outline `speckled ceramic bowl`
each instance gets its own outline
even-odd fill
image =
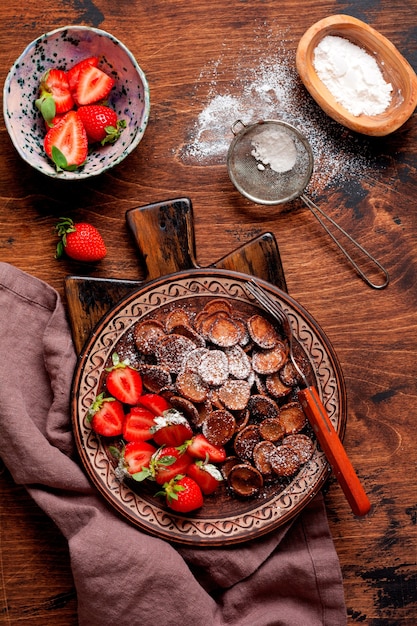
[[[5,81],[3,99],[4,118],[8,132],[15,147],[22,159],[39,171],[48,176],[61,179],[72,180],[83,179],[100,174],[118,164],[137,147],[146,129],[150,107],[149,90],[145,75],[128,49],[111,34],[94,28],[74,25],[58,29],[42,35],[31,43],[27,47],[12,67]],[[126,127],[115,144],[94,148],[90,152],[85,166],[74,172],[57,172],[54,165],[45,154],[43,144],[45,133],[44,122],[34,103],[37,96],[41,75],[51,67],[68,69],[83,59],[91,56],[99,56],[99,67],[116,80],[107,103],[116,111],[118,118],[126,120]]]

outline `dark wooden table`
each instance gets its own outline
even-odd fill
[[[349,624],[411,626],[417,623],[416,399],[417,395],[417,129],[415,115],[393,136],[374,140],[348,132],[321,113],[302,87],[293,67],[298,39],[311,24],[328,15],[345,12],[368,22],[390,39],[417,70],[417,0],[385,2],[276,1],[184,2],[180,0],[69,2],[29,0],[22,5],[1,4],[0,80],[4,83],[9,67],[28,43],[45,31],[72,23],[92,25],[113,33],[130,48],[147,75],[151,91],[152,114],[145,136],[137,150],[115,169],[91,181],[62,184],[37,174],[21,161],[8,138],[3,120],[0,127],[0,258],[48,282],[64,296],[64,277],[69,274],[107,278],[139,280],[144,274],[126,224],[125,211],[141,205],[186,196],[193,201],[198,264],[205,267],[261,233],[272,232],[277,239],[290,294],[310,311],[332,342],[344,370],[349,404],[345,445],[374,505],[367,518],[354,518],[337,484],[331,480],[325,491],[329,519],[344,578]],[[269,117],[282,118],[298,126],[311,139],[317,166],[307,192],[378,258],[392,275],[388,289],[377,291],[367,287],[355,274],[299,200],[279,208],[266,208],[244,199],[231,185],[226,168],[226,150],[232,138],[230,127],[238,116],[248,121]],[[52,522],[12,480],[6,467],[0,466],[0,624],[72,626],[77,623],[75,594],[66,544]],[[108,257],[93,267],[54,259],[54,225],[61,214],[89,220],[100,229],[108,245]]]

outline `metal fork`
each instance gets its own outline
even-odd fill
[[[367,514],[371,508],[371,504],[359,480],[336,431],[319,396],[317,389],[308,382],[307,378],[295,359],[293,349],[293,333],[288,316],[279,303],[271,298],[267,292],[252,279],[244,284],[247,290],[263,308],[275,318],[280,324],[289,344],[289,355],[292,363],[298,373],[304,387],[298,391],[298,398],[323,450],[336,478],[337,479],[354,514],[360,516]]]

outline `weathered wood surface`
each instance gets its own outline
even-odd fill
[[[48,282],[65,297],[64,280],[67,275],[136,282],[144,279],[144,269],[125,220],[126,212],[139,206],[181,197],[191,197],[194,213],[196,263],[206,267],[265,232],[273,233],[278,243],[289,293],[308,309],[328,335],[343,366],[350,410],[344,444],[375,506],[367,518],[354,519],[338,486],[332,481],[326,494],[330,524],[343,570],[349,624],[412,626],[417,622],[417,508],[415,424],[417,385],[417,216],[416,207],[417,129],[415,116],[393,136],[373,140],[347,132],[322,115],[306,95],[292,68],[298,39],[314,21],[343,11],[366,21],[389,37],[417,70],[417,2],[302,2],[294,0],[249,2],[157,0],[153,2],[57,2],[28,0],[23,8],[3,2],[1,8],[0,78],[3,83],[10,65],[28,43],[44,31],[72,23],[90,24],[114,33],[131,49],[148,77],[151,90],[151,118],[145,136],[135,153],[112,171],[92,181],[62,184],[35,173],[21,161],[8,139],[3,120],[0,125],[0,258]],[[227,130],[239,115],[249,121],[273,115],[300,126],[312,140],[317,165],[308,193],[390,269],[391,283],[384,291],[371,290],[354,274],[300,201],[275,209],[254,205],[240,196],[232,186],[226,170],[224,145],[233,137]],[[2,467],[0,479],[0,624],[76,626],[75,594],[66,544],[55,527]],[[53,226],[60,215],[88,219],[99,227],[109,247],[108,257],[95,267],[55,260]],[[208,123],[217,115],[216,125]]]

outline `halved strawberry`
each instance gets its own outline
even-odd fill
[[[123,428],[123,436],[126,441],[147,441],[153,438],[153,434],[150,429],[154,424],[154,414],[150,411],[140,406],[134,406],[126,416]]]
[[[123,458],[128,470],[131,475],[141,472],[144,468],[148,468],[152,457],[156,453],[156,448],[147,442],[130,442],[125,446]]]
[[[47,133],[44,140],[44,147],[48,156],[55,164],[58,171],[67,170],[74,170],[86,161],[88,150],[88,141],[85,129],[80,119],[75,111],[68,111]]]
[[[163,414],[154,418],[155,425],[152,429],[154,441],[160,446],[164,445],[175,446],[179,446],[192,437],[193,433],[191,427],[185,417],[175,409],[170,409],[163,412]]]
[[[123,430],[124,414],[123,405],[112,397],[105,397],[103,392],[95,400],[89,410],[87,415],[87,419],[91,424],[92,429],[98,434],[107,437],[113,437],[120,436]]]
[[[208,459],[211,463],[222,463],[226,458],[226,450],[221,446],[216,446],[210,443],[202,433],[198,433],[189,441],[187,449],[188,453],[193,457],[199,459],[204,460]]]
[[[119,356],[115,352],[112,356],[113,366],[105,369],[109,372],[106,381],[106,385],[110,394],[122,402],[129,405],[133,406],[138,404],[142,391],[142,378],[139,372],[130,366],[128,360],[120,361]]]
[[[168,410],[172,407],[168,401],[162,396],[158,394],[152,393],[147,393],[142,395],[139,399],[138,404],[141,406],[146,408],[150,411],[156,416],[159,416],[163,415],[164,411]]]
[[[208,495],[214,492],[218,487],[223,479],[222,475],[218,468],[211,463],[207,463],[201,460],[196,460],[187,467],[186,474],[196,481],[200,487],[204,495]]]
[[[41,79],[39,97],[35,102],[36,106],[41,112],[45,120],[48,122],[58,113],[65,113],[71,110],[74,106],[74,100],[71,93],[66,72],[64,70],[52,68],[45,72]]]
[[[67,71],[67,75],[70,91],[75,94],[76,90],[80,71],[86,67],[92,66],[96,67],[98,66],[99,58],[95,56],[91,56],[80,61]]]
[[[160,486],[181,474],[185,474],[188,467],[192,461],[191,457],[186,451],[182,451],[176,447],[170,446],[162,446],[154,456],[151,462],[151,467],[153,470],[153,477]]]
[[[80,106],[96,103],[105,100],[115,83],[113,79],[97,67],[91,65],[87,65],[80,70],[78,77],[78,83],[76,87],[75,96],[76,103]]]

